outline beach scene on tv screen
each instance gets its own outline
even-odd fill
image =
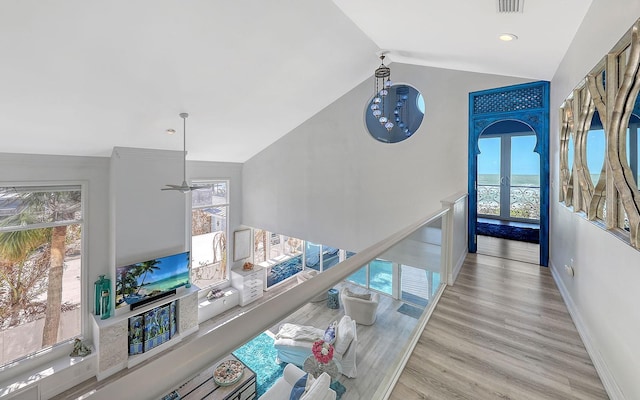
[[[136,303],[144,299],[154,297],[170,290],[186,285],[189,278],[189,252],[168,256],[128,265],[116,268],[116,307],[122,307]]]

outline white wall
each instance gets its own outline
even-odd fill
[[[398,144],[384,144],[373,139],[365,129],[364,118],[365,108],[372,95],[372,81],[368,79],[303,124],[245,163],[243,176],[244,182],[243,224],[354,251],[358,251],[440,208],[440,200],[454,193],[467,192],[468,92],[521,83],[522,79],[393,63],[391,67],[393,82],[408,83],[420,90],[425,99],[426,111],[422,127],[410,138]]]
[[[162,191],[166,184],[181,185],[183,178],[183,152],[173,151],[116,147],[112,152],[110,173],[111,185],[110,191],[113,225],[111,231],[115,245],[115,257],[114,270],[110,275],[113,281],[116,267],[189,250],[186,239],[186,212],[189,196],[178,191]]]
[[[640,3],[636,0],[618,0],[614,6],[609,0],[594,0],[571,46],[551,83],[551,175],[552,179],[551,198],[550,254],[551,268],[560,277],[559,285],[566,295],[565,299],[593,360],[612,399],[640,399],[640,385],[637,378],[640,374],[640,342],[637,337],[640,330],[640,314],[637,310],[638,299],[637,294],[640,281],[640,253],[557,202],[558,196],[559,156],[559,123],[557,110],[564,99],[579,82],[612,47],[640,15]],[[563,266],[569,263],[574,258],[575,277],[571,278],[563,272]]]

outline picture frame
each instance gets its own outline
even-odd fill
[[[234,231],[234,248],[233,261],[239,261],[251,257],[251,229],[242,229],[240,230]]]

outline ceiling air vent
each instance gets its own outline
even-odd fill
[[[524,0],[497,0],[497,5],[498,13],[514,13],[518,12],[522,13],[523,11]]]

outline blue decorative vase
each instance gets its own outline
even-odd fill
[[[107,287],[102,289],[101,296],[101,319],[106,319],[110,317],[111,313],[111,300],[110,287]],[[106,280],[106,281],[110,284],[109,280]]]
[[[337,309],[340,307],[339,302],[339,293],[337,289],[331,289],[327,290],[327,307],[331,309]]]
[[[96,316],[101,316],[101,319],[106,319],[110,317],[111,311],[111,286],[110,279],[106,278],[105,279],[105,275],[99,275],[98,280],[94,284],[94,292],[95,296],[94,301],[94,312]]]

